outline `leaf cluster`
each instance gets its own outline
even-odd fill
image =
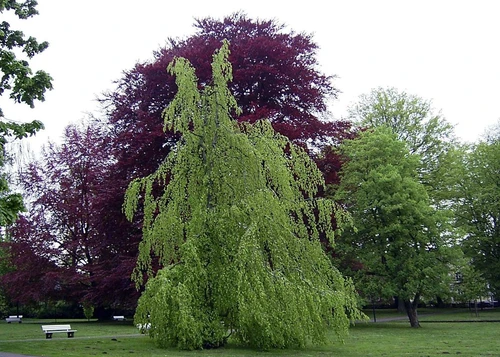
[[[3,95],[5,91],[10,91],[10,98],[19,103],[24,103],[33,108],[35,100],[44,101],[46,90],[52,89],[52,78],[45,71],[39,70],[34,73],[30,67],[29,62],[25,59],[18,59],[15,52],[16,49],[20,49],[23,54],[29,59],[33,58],[36,54],[43,52],[48,46],[47,42],[39,42],[32,36],[26,38],[23,32],[18,30],[12,30],[8,22],[4,21],[0,23],[0,68],[2,75],[0,82],[0,95]],[[0,3],[0,12],[13,10],[20,19],[26,19],[38,14],[36,8],[37,2],[32,0],[22,2],[18,2],[14,0],[2,0]],[[4,115],[0,107],[0,116]]]

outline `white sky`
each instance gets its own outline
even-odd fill
[[[48,138],[58,142],[66,125],[80,120],[89,112],[97,112],[96,96],[108,89],[114,88],[113,81],[120,78],[122,71],[132,68],[135,63],[152,58],[152,53],[164,44],[168,37],[185,37],[194,33],[193,19],[210,16],[219,18],[237,11],[244,11],[250,18],[275,19],[296,32],[312,33],[314,40],[319,46],[318,60],[324,73],[339,76],[334,85],[342,91],[338,100],[332,103],[331,109],[335,119],[345,116],[347,107],[357,100],[358,96],[376,87],[392,87],[432,100],[435,109],[456,126],[456,135],[464,141],[473,141],[500,118],[500,0],[310,0],[306,1],[280,0],[191,0],[179,1],[155,0],[89,0],[83,1],[61,0],[39,0],[39,16],[20,22],[9,19],[11,26],[50,44],[47,50],[33,59],[31,68],[47,70],[54,79],[54,90],[47,94],[46,102],[36,104],[35,110],[20,104],[8,105],[6,96],[0,97],[1,105],[7,118],[20,121],[41,120],[47,128],[30,142],[36,147],[46,142]]]

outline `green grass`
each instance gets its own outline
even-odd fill
[[[469,322],[425,323],[426,318],[436,321],[437,317],[450,321],[456,319],[460,320],[471,315],[469,311],[445,311],[441,314],[435,314],[435,309],[433,315],[422,316],[422,329],[411,329],[407,321],[376,323],[361,323],[353,327],[344,344],[335,341],[325,346],[310,346],[304,349],[257,352],[232,344],[222,349],[189,352],[172,349],[158,349],[147,336],[137,334],[137,330],[129,323],[113,322],[105,323],[72,321],[71,326],[78,330],[73,339],[68,339],[65,334],[54,334],[52,341],[45,339],[40,327],[41,321],[26,321],[21,324],[12,324],[0,323],[0,351],[38,356],[59,357],[107,356],[111,357],[138,356],[154,357],[167,356],[177,357],[186,356],[221,356],[257,356],[261,357],[284,356],[310,357],[323,356],[353,357],[364,356],[384,357],[399,356],[432,356],[455,355],[472,357],[483,356],[500,356],[500,346],[497,341],[500,334],[500,322]],[[500,314],[498,310],[480,312],[480,319],[500,319]],[[54,323],[53,319],[42,323]],[[64,323],[67,321],[58,320],[57,323]],[[398,316],[391,313],[385,316]]]
[[[470,310],[466,308],[422,308],[418,310],[419,320],[423,322],[428,321],[454,321],[458,322],[465,321],[500,321],[500,309],[478,309],[477,316],[474,310]],[[399,312],[395,309],[377,309],[375,314],[376,314],[377,321],[383,321],[389,319],[407,319],[407,316],[405,312]],[[370,308],[362,311],[373,321],[373,312]]]
[[[420,320],[421,322],[432,321],[442,322],[449,321],[468,321],[472,322],[491,321],[500,322],[500,309],[496,309],[486,309],[482,310],[478,309],[477,316],[475,310],[463,309],[454,309],[426,310],[428,312],[419,312],[421,315]]]
[[[138,330],[131,323],[117,322],[113,322],[99,323],[95,321],[89,322],[85,320],[37,320],[23,319],[23,323],[13,323],[9,324],[5,323],[0,323],[0,341],[9,340],[44,339],[45,335],[41,329],[41,325],[60,324],[71,324],[71,327],[76,330],[75,336],[88,337],[92,337],[120,335],[130,335],[137,334]],[[67,339],[66,333],[54,333],[52,339]]]

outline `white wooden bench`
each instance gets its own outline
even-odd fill
[[[22,315],[12,315],[14,316],[10,316],[5,319],[7,323],[15,322],[22,323]]]
[[[53,333],[67,333],[68,337],[69,338],[70,338],[74,337],[74,333],[78,330],[73,330],[69,324],[67,325],[42,325],[41,327],[43,331],[46,335],[46,339],[51,339]]]
[[[124,321],[126,320],[124,316],[113,316],[113,320],[118,321]]]

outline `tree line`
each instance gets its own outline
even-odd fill
[[[195,21],[196,34],[184,39],[172,39],[154,54],[154,59],[124,72],[115,89],[101,96],[102,116],[67,126],[61,144],[48,143],[40,158],[23,167],[18,178],[28,210],[18,216],[24,205],[7,209],[14,218],[1,224],[8,229],[2,239],[1,291],[6,303],[26,305],[63,301],[95,307],[96,316],[107,317],[114,311],[137,311],[137,319],[144,323],[150,318],[158,328],[152,334],[159,343],[187,348],[214,347],[224,344],[229,326],[244,343],[262,348],[302,345],[309,339],[322,341],[322,325],[335,326],[340,335],[350,319],[359,318],[350,281],[365,304],[396,298],[406,310],[412,327],[419,327],[417,308],[420,302],[473,300],[491,294],[498,296],[500,281],[497,270],[500,238],[499,167],[499,130],[472,145],[461,144],[453,135],[453,127],[432,108],[430,101],[392,88],[378,88],[360,98],[345,120],[327,120],[326,101],[339,95],[332,76],[321,73],[316,58],[317,46],[310,35],[293,33],[274,20],[253,20],[238,12],[221,20],[206,18]],[[15,1],[4,2],[2,11],[19,7]],[[289,327],[276,334],[284,320]],[[155,304],[160,296],[169,304]],[[308,314],[296,315],[306,307]]]

